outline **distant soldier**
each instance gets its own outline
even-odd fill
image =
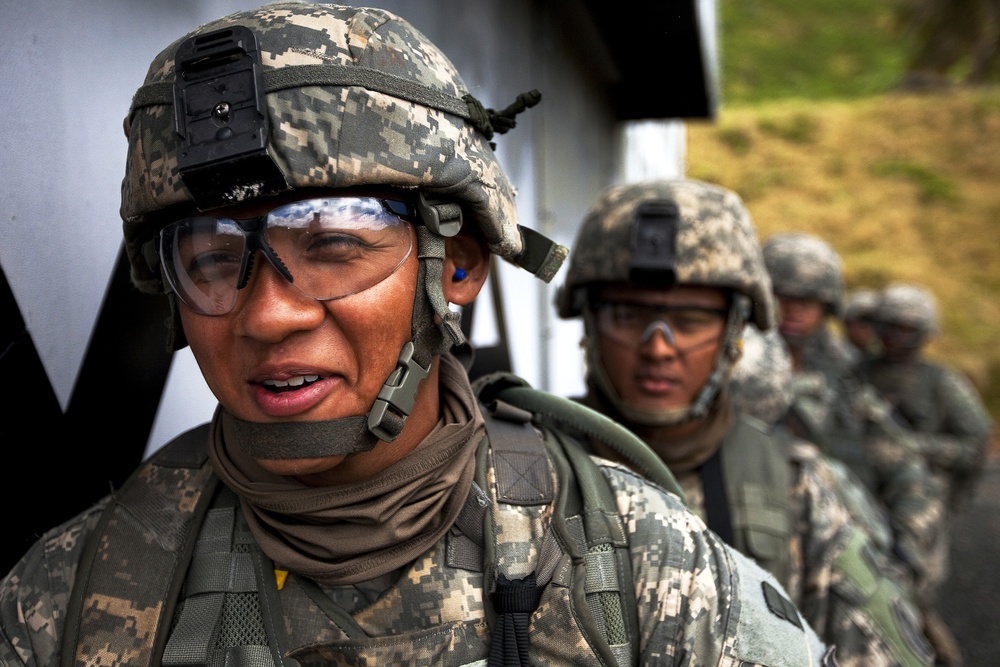
[[[840,256],[826,242],[814,236],[802,233],[786,233],[770,237],[764,244],[765,259],[771,278],[780,313],[778,329],[788,346],[796,370],[811,370],[832,365],[838,368],[848,368],[854,363],[849,343],[831,329],[830,318],[840,316],[844,287]]]
[[[836,478],[815,446],[791,447],[764,422],[737,413],[728,399],[729,379],[740,356],[746,323],[767,330],[773,327],[773,299],[755,228],[737,194],[701,181],[679,180],[629,184],[606,190],[590,210],[578,233],[565,283],[557,298],[560,317],[584,319],[588,393],[579,400],[628,427],[648,444],[676,476],[690,505],[717,535],[776,575],[822,639],[837,646],[837,663],[846,666],[931,664],[933,655],[919,633],[919,611],[865,531],[855,523],[835,492]],[[636,468],[634,463],[595,439],[589,441],[594,454]]]
[[[902,283],[889,286],[882,293],[873,314],[874,324],[883,345],[881,354],[860,364],[857,369],[858,375],[875,386],[894,406],[897,417],[903,421],[935,478],[945,491],[946,515],[952,515],[970,494],[981,471],[993,424],[976,390],[966,376],[950,366],[925,359],[922,353],[925,345],[939,331],[937,303],[932,293],[922,287]],[[950,516],[946,516],[938,541],[927,559],[925,585],[921,593],[928,608],[939,588],[947,579],[950,569]],[[955,656],[948,664],[961,665],[958,646],[944,622],[933,614],[925,613],[925,632],[931,635],[940,656]]]
[[[771,236],[763,245],[763,253],[779,308],[779,331],[790,349],[793,364],[792,403],[785,421],[794,434],[819,445],[827,455],[843,460],[887,508],[892,522],[895,549],[900,559],[909,565],[916,586],[924,586],[926,560],[937,543],[944,512],[942,492],[905,431],[893,418],[891,407],[872,386],[862,383],[854,376],[847,349],[837,342],[828,325],[828,318],[838,313],[844,291],[840,257],[824,240],[804,233],[788,233]]]
[[[975,388],[966,376],[953,367],[925,359],[923,350],[928,341],[939,332],[936,298],[927,290],[910,284],[894,284],[884,291],[874,312],[875,325],[882,342],[883,352],[876,358],[860,364],[859,372],[889,400],[910,429],[933,473],[946,488],[950,508],[955,509],[964,497],[968,496],[981,469],[994,425]]]
[[[848,292],[845,298],[841,318],[845,336],[856,352],[852,357],[858,362],[876,355],[880,348],[880,342],[872,322],[872,314],[879,298],[878,291],[870,288],[857,288]]]

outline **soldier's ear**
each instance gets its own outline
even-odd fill
[[[445,240],[446,251],[443,265],[442,286],[444,297],[450,303],[464,306],[472,302],[480,292],[488,275],[490,253],[485,241],[478,234],[468,233],[463,230],[456,235]]]

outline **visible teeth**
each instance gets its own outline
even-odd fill
[[[280,380],[264,380],[263,385],[278,388],[282,388],[290,386],[295,387],[300,386],[306,383],[311,383],[317,381],[320,377],[317,375],[309,375],[305,376],[298,376],[290,378],[286,381]]]

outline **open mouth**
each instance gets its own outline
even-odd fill
[[[279,393],[297,390],[310,385],[316,382],[320,379],[318,375],[294,376],[286,380],[265,380],[261,383],[265,388],[274,393]]]

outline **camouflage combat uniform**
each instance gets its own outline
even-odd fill
[[[921,456],[926,462],[945,497],[945,513],[950,517],[973,491],[975,482],[981,472],[993,425],[975,388],[966,376],[946,364],[929,361],[916,354],[907,361],[890,360],[882,356],[861,362],[856,369],[859,376],[876,387],[894,409],[894,413]],[[937,331],[936,304],[928,291],[910,285],[898,284],[887,287],[873,313],[876,323],[912,325],[923,340]],[[929,561],[929,595],[948,577],[950,540],[947,533],[952,521],[945,519],[942,533]]]
[[[761,332],[749,325],[744,332],[744,352],[734,369],[733,377],[729,385],[730,399],[736,411],[757,419],[777,429],[787,430],[783,422],[792,400],[791,383],[793,373],[791,360],[782,338],[776,331]],[[895,560],[893,531],[887,510],[844,462],[821,453],[826,468],[837,481],[830,487],[836,492],[856,523],[868,532],[874,546],[890,560]],[[810,448],[817,445],[794,437],[789,432],[787,437]],[[904,579],[910,575],[904,571]]]
[[[576,399],[640,434],[679,480],[689,503],[722,539],[769,570],[782,583],[822,639],[836,646],[839,665],[931,665],[934,657],[921,634],[918,611],[908,591],[869,534],[857,525],[835,491],[835,476],[814,446],[792,442],[760,421],[731,414],[727,394],[731,373],[742,376],[742,354],[768,356],[756,337],[746,344],[747,331],[758,327],[768,334],[772,321],[770,285],[752,223],[736,193],[698,181],[682,180],[621,185],[607,190],[591,208],[579,230],[566,279],[557,299],[561,317],[584,317],[588,394]],[[672,283],[732,289],[732,305],[709,380],[689,406],[659,409],[634,407],[618,394],[602,362],[597,316],[603,285],[635,284],[651,291],[668,289]],[[782,411],[784,382],[773,397],[756,393],[747,398],[777,419]],[[592,452],[625,465],[630,461],[592,438]],[[695,432],[675,437],[672,426],[697,424]],[[680,464],[670,456],[677,451],[702,453]],[[643,252],[649,245],[670,250],[657,259]],[[661,372],[683,376],[682,362]]]
[[[894,535],[894,552],[911,571],[918,590],[934,575],[929,569],[929,559],[939,543],[944,521],[944,500],[941,489],[917,454],[916,445],[894,419],[891,407],[873,386],[859,380],[853,369],[851,357],[825,325],[807,337],[790,341],[798,350],[798,363],[791,380],[792,402],[785,422],[794,434],[818,445],[829,456],[843,461],[885,507],[889,515]],[[805,234],[783,234],[769,238],[764,245],[764,255],[776,294],[818,300],[831,315],[839,312],[843,288],[839,257],[824,241]]]
[[[785,619],[765,601],[761,582],[774,580],[716,538],[678,497],[654,486],[626,468],[605,462],[601,469],[614,495],[626,530],[639,615],[639,665],[820,665],[824,648],[796,615]],[[284,626],[286,654],[305,664],[371,664],[468,665],[487,658],[490,630],[483,599],[486,592],[481,560],[459,558],[461,544],[467,539],[459,525],[402,571],[392,584],[373,582],[342,586],[324,586],[291,572],[277,594]],[[58,663],[67,607],[77,575],[77,564],[107,500],[43,536],[0,585],[0,664],[7,666],[55,667]],[[574,588],[574,570],[564,552],[531,620],[531,665],[600,664],[580,633],[568,600]],[[149,617],[159,610],[133,608],[126,597],[105,599],[97,604],[110,614],[130,614],[137,654],[146,646]],[[457,391],[472,392],[457,362],[449,376]],[[210,533],[202,535],[199,550],[218,550],[218,540]],[[518,540],[526,547],[538,548],[535,526]],[[142,578],[141,562],[132,571],[121,569],[122,580]],[[162,493],[155,475],[142,481],[151,494]],[[485,486],[495,493],[495,477]],[[546,438],[566,437],[549,431]],[[530,568],[531,551],[523,553]],[[102,642],[98,633],[89,641]]]

